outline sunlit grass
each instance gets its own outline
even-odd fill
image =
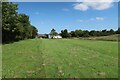
[[[9,77],[7,78],[14,77],[23,78],[27,77],[40,78],[38,77],[55,78],[69,78],[73,77],[78,78],[116,78],[118,75],[118,44],[117,42],[107,41],[96,41],[88,40],[70,39],[30,39],[32,40],[28,40],[12,43],[14,44],[9,44],[3,45],[3,77]]]

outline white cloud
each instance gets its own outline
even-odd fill
[[[91,8],[92,9],[99,10],[103,10],[108,9],[113,6],[113,0],[83,0],[83,2],[75,4],[74,5],[74,9],[82,11],[85,11]]]
[[[95,21],[95,20],[98,21],[102,21],[106,18],[100,17],[94,17],[96,18],[91,18],[86,20],[82,20],[82,19],[77,20],[77,22],[84,22]]]
[[[88,10],[89,7],[83,3],[84,4],[75,4],[74,9],[84,11]]]
[[[83,0],[83,2],[113,2],[115,0]]]

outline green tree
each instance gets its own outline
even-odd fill
[[[15,40],[16,35],[15,37],[15,31],[14,30],[16,26],[15,27],[16,22],[15,24],[17,14],[16,10],[18,9],[17,6],[19,5],[6,2],[3,2],[2,5],[2,36],[3,42],[6,41],[11,41]]]
[[[107,36],[107,30],[105,28],[103,31],[102,29],[101,35],[103,36]]]
[[[97,36],[97,32],[95,30],[91,30],[89,33],[90,36]]]
[[[63,38],[67,38],[70,37],[70,34],[69,34],[67,29],[63,30],[62,29],[60,34]]]
[[[3,21],[2,28],[2,39],[3,43],[6,42],[10,42],[18,40],[26,39],[30,38],[34,38],[37,34],[37,29],[35,27],[31,26],[29,19],[29,16],[25,14],[17,14],[19,13],[15,10],[18,10],[17,6],[19,5],[17,4],[15,4],[7,2],[3,2],[2,5],[2,15],[3,13],[2,18],[2,23]]]
[[[54,28],[53,28],[50,33],[50,34],[52,37],[52,38],[57,35],[58,35],[58,34]]]
[[[75,35],[75,31],[71,31],[69,34],[72,36],[70,37],[77,37]]]
[[[81,30],[75,30],[75,36],[78,37],[82,37],[83,35],[83,31]]]
[[[83,33],[83,37],[89,37],[89,31],[88,30],[84,30]]]
[[[109,35],[115,34],[115,31],[112,29],[110,29],[108,33],[109,33]]]
[[[120,34],[120,26],[116,32],[118,34]]]
[[[37,37],[35,36],[38,35],[38,31],[36,27],[34,26],[32,26],[32,38],[33,38]]]

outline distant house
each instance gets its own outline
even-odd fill
[[[62,38],[62,36],[58,35],[57,36],[53,36],[53,38]]]
[[[48,34],[39,34],[38,33],[37,38],[48,38]]]
[[[62,38],[62,36],[58,35],[54,36],[48,35],[48,38]]]
[[[61,38],[63,37],[59,35],[53,36],[49,34],[39,34],[35,37],[38,38]]]

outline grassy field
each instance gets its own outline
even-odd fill
[[[69,78],[73,77],[76,78],[117,78],[118,74],[118,42],[110,41],[95,41],[89,40],[71,39],[29,39],[31,40],[26,40],[10,44],[6,44],[2,46],[3,50],[2,58],[3,62],[2,66],[3,68],[3,72],[2,77],[11,78],[11,77],[18,78],[42,78]]]
[[[119,40],[120,34],[116,34],[114,35],[104,36],[94,37],[90,37],[84,38],[82,39],[93,40],[97,40],[110,41],[116,41],[120,40],[120,38]]]

